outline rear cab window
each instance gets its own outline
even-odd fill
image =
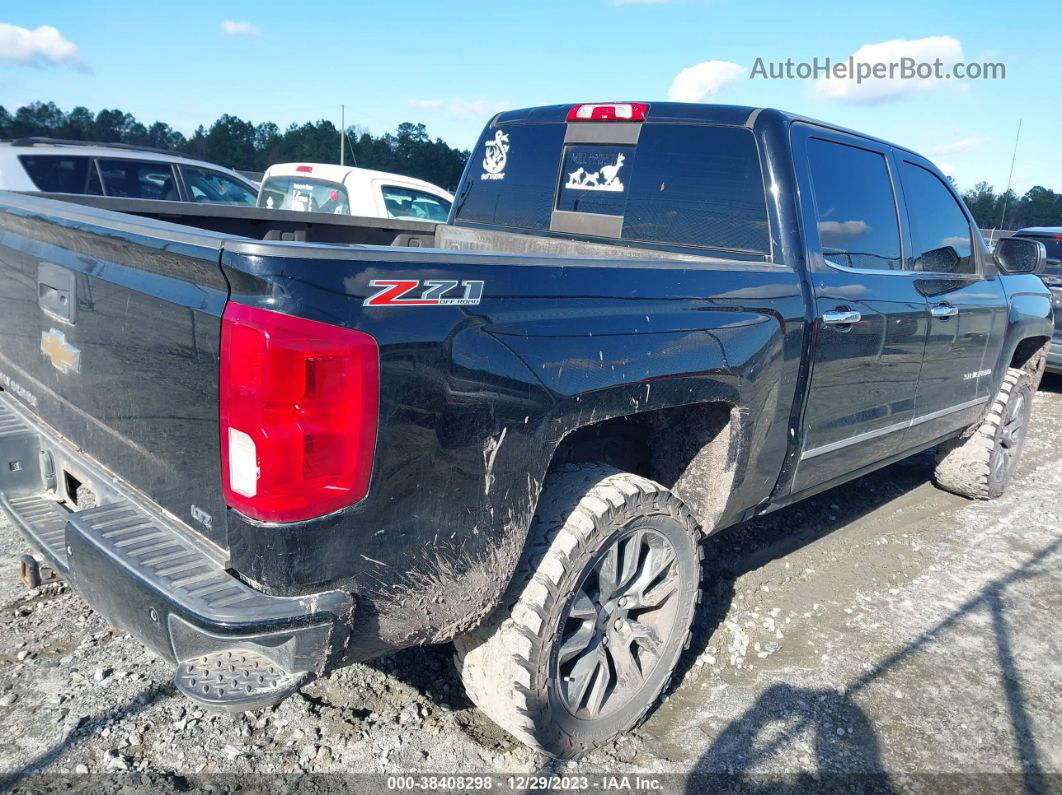
[[[595,122],[515,123],[489,127],[474,152],[455,204],[454,222],[501,227],[532,233],[556,233],[656,247],[710,249],[768,256],[772,250],[762,170],[755,136],[748,128],[700,123],[645,122],[641,124],[635,139],[626,143],[601,143],[591,140],[566,140],[567,127]]]
[[[436,222],[442,223],[446,221],[449,214],[451,203],[444,198],[416,189],[391,185],[382,185],[380,188],[388,217],[394,219]]]
[[[347,191],[342,184],[327,180],[297,176],[268,177],[263,183],[258,199],[258,206],[274,209],[349,215],[350,209]]]

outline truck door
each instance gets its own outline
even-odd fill
[[[794,493],[829,482],[898,452],[913,414],[929,319],[927,300],[915,283],[914,274],[906,268],[899,219],[895,174],[889,150],[875,142],[806,125],[793,125],[793,142],[815,309],[812,337],[810,383],[803,413],[801,454],[793,486]]]
[[[997,371],[1008,319],[1008,302],[998,274],[984,251],[977,228],[952,189],[929,163],[906,152],[895,152],[910,238],[907,267],[916,274],[915,285],[929,301],[930,320],[924,361],[917,392],[914,417],[904,445],[926,444],[956,429],[974,424],[1000,383],[1003,373]]]

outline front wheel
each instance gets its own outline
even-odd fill
[[[645,478],[597,464],[565,469],[548,479],[529,536],[526,553],[502,607],[483,627],[456,641],[457,664],[471,700],[500,726],[530,746],[559,758],[574,758],[636,725],[649,711],[668,684],[687,641],[699,590],[700,572],[699,528],[685,505],[666,488]]]
[[[1004,378],[1002,385],[981,425],[968,438],[947,441],[937,449],[935,480],[938,486],[959,495],[974,499],[993,499],[1003,494],[1013,475],[1022,453],[1029,424],[1032,400],[1035,390],[1029,375],[1022,369],[1010,368]]]

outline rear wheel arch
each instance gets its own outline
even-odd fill
[[[732,402],[721,400],[700,402],[660,408],[597,421],[580,426],[564,436],[551,455],[550,470],[565,465],[595,463],[606,464],[656,481],[672,491],[687,504],[706,532],[713,530],[727,510],[730,496],[747,454],[745,413]]]

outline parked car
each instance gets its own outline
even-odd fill
[[[264,173],[257,206],[278,209],[370,217],[445,223],[453,200],[452,194],[426,181],[391,173],[347,166],[311,163],[285,163],[272,166]]]
[[[1053,341],[1048,356],[1047,369],[1052,372],[1062,373],[1062,227],[1028,227],[1015,232],[1015,236],[1030,239],[1040,242],[1045,246],[1046,262],[1041,278],[1052,291],[1055,314],[1055,328]]]
[[[936,482],[975,500],[999,496],[1016,471],[1052,331],[1050,293],[1039,278],[1045,247],[1024,237],[1001,240],[990,257],[966,207],[936,166],[907,148],[777,110],[673,103],[613,103],[514,110],[492,118],[469,159],[449,222],[395,237],[395,246],[350,246],[243,238],[194,228],[204,213],[166,216],[182,225],[27,195],[0,195],[0,501],[47,564],[66,576],[91,605],[172,663],[177,689],[207,708],[241,710],[271,705],[330,669],[420,644],[453,642],[468,695],[483,711],[524,743],[559,757],[575,757],[639,723],[672,679],[700,597],[701,538],[922,451],[936,447]],[[30,583],[40,566],[33,557],[23,564]]]
[[[161,150],[114,143],[104,144],[43,138],[24,138],[0,143],[0,190],[79,194],[128,198],[220,204],[255,205],[258,186],[235,171]]]

